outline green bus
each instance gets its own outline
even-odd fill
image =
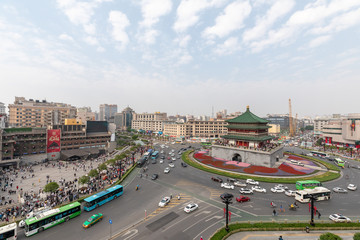
[[[43,231],[58,224],[65,222],[81,214],[81,205],[78,201],[73,203],[69,204],[56,209],[52,209],[48,211],[39,214],[25,220],[25,231],[24,231],[26,236],[30,236]]]
[[[345,167],[345,163],[342,159],[338,158],[335,158],[334,160],[335,164],[339,166],[344,168]]]
[[[296,184],[296,189],[299,190],[310,189],[314,189],[316,187],[320,187],[322,186],[321,182],[320,182],[316,180],[305,180],[303,181],[297,181]]]

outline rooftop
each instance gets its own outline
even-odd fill
[[[253,123],[260,124],[267,124],[269,121],[266,120],[257,116],[251,112],[250,113],[249,106],[247,106],[247,110],[241,115],[232,119],[228,120],[225,121],[229,123],[234,123],[239,124],[237,123],[245,124],[249,124]]]

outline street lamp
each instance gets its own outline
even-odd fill
[[[229,213],[228,209],[228,205],[233,203],[231,201],[234,196],[232,194],[228,193],[225,193],[220,196],[223,201],[224,204],[225,202],[226,208],[226,225],[225,229],[228,233],[229,232],[228,221],[228,213]]]
[[[310,224],[311,226],[315,226],[314,219],[314,200],[316,200],[316,199],[312,194],[308,195],[310,196],[311,204],[311,217]]]

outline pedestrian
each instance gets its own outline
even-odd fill
[[[319,211],[317,211],[318,215],[318,219],[320,219],[321,215]]]
[[[273,216],[276,216],[277,214],[276,210],[274,208],[273,212]]]
[[[203,240],[203,237],[201,235],[200,240]]]
[[[282,212],[283,208],[281,203],[280,208],[280,212]]]
[[[283,240],[282,235],[281,237],[280,235],[279,240]]]

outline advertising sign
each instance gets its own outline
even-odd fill
[[[61,135],[60,129],[56,129],[54,130],[47,130],[47,153],[60,152],[60,133]]]

